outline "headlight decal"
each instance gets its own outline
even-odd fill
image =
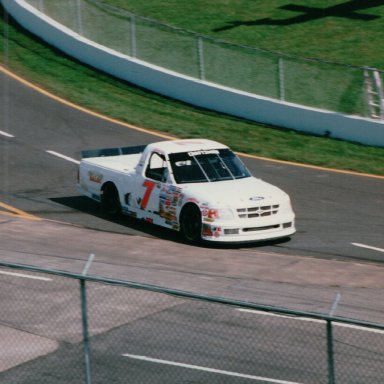
[[[232,212],[230,208],[213,208],[203,207],[202,209],[202,213],[203,219],[207,222],[213,222],[219,219],[226,220],[230,220],[234,218],[233,212]]]

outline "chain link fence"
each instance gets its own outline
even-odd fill
[[[382,83],[383,71],[365,67],[356,67],[316,60],[299,58],[271,51],[231,44],[192,32],[172,27],[109,5],[103,0],[26,0],[32,5],[54,19],[83,36],[95,42],[125,54],[182,74],[255,94],[288,102],[349,114],[382,119],[384,114],[383,88]]]
[[[0,263],[0,296],[1,300],[0,325],[0,383],[5,384],[46,384],[157,383],[249,383],[312,384],[316,383],[341,384],[380,384],[384,382],[384,325],[312,313],[292,311],[287,309],[194,294],[159,287],[7,263]]]

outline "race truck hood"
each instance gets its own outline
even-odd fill
[[[185,197],[188,199],[198,200],[200,204],[206,204],[217,207],[236,207],[241,206],[248,207],[262,203],[278,202],[284,199],[289,199],[288,195],[279,188],[261,180],[253,177],[234,180],[214,182],[200,183],[184,185],[183,190]]]

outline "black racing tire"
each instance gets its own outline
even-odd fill
[[[201,211],[197,206],[193,204],[189,204],[182,209],[180,220],[180,231],[183,239],[189,243],[199,243],[201,240],[202,222]]]
[[[121,214],[121,205],[117,188],[115,186],[113,183],[108,183],[103,186],[102,190],[101,199],[101,206],[104,213],[111,216],[116,216],[120,214]]]

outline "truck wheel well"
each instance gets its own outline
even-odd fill
[[[112,188],[110,189],[114,188],[117,192],[117,189],[115,185],[112,181],[107,181],[109,182],[106,182],[102,185],[101,190],[103,192],[105,192],[107,189]]]
[[[117,215],[121,213],[121,205],[118,190],[113,182],[105,182],[101,188],[101,203],[103,211],[109,215]]]
[[[188,203],[183,206],[180,214],[179,221],[180,227],[180,231],[183,237],[187,242],[194,243],[201,241],[201,226],[202,228],[201,212],[200,208],[194,203]]]
[[[189,202],[187,203],[183,206],[180,214],[180,219],[181,217],[185,212],[185,210],[191,209],[195,209],[192,207],[195,207],[200,210],[200,209],[196,204],[192,202]]]

